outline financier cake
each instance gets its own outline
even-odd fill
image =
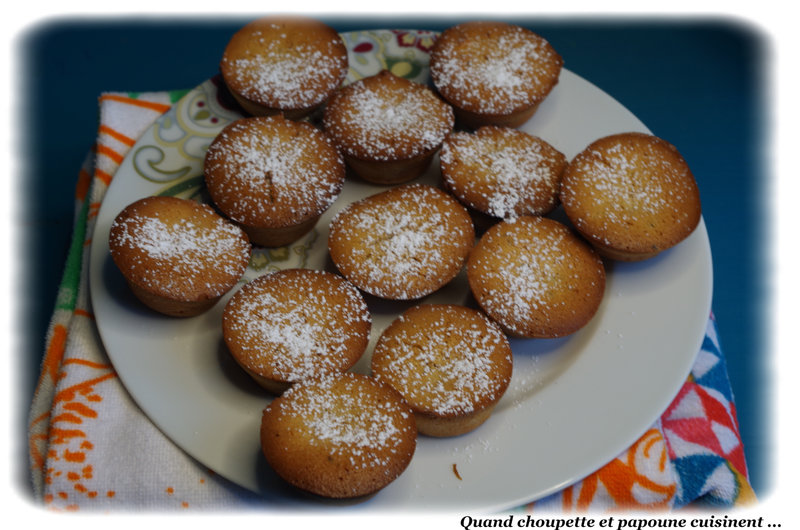
[[[471,218],[465,208],[447,193],[432,186],[420,184],[406,184],[376,194],[350,204],[336,215],[331,222],[328,246],[331,259],[342,274],[363,291],[381,298],[396,300],[418,299],[439,289],[455,277],[462,268],[474,243],[475,233]]]
[[[263,410],[260,432],[262,451],[266,460],[279,476],[299,489],[321,496],[332,498],[353,498],[375,493],[395,480],[407,467],[415,453],[417,432],[412,411],[399,394],[390,387],[366,375],[346,373],[300,382],[276,399]]]
[[[575,227],[604,257],[626,261],[635,261],[650,258],[682,241],[694,231],[701,219],[701,203],[696,181],[685,160],[673,145],[653,135],[631,132],[612,135],[597,140],[587,147],[572,160],[565,171],[562,184],[561,199],[566,214]]]
[[[186,199],[163,196],[153,196],[138,200],[124,208],[116,217],[110,228],[109,243],[111,257],[135,295],[145,304],[156,311],[173,316],[192,316],[204,312],[215,304],[221,297],[235,286],[246,270],[251,253],[251,246],[246,234],[238,227],[216,213],[207,205]]]
[[[362,79],[343,88],[332,97],[324,111],[323,121],[325,129],[344,154],[345,160],[357,175],[370,182],[382,184],[395,184],[409,181],[421,175],[429,167],[434,155],[439,149],[446,134],[452,130],[454,123],[453,109],[427,87],[395,75],[383,69],[379,74]]]
[[[489,228],[476,245],[467,263],[467,277],[472,292],[481,308],[511,336],[530,338],[555,338],[573,333],[588,323],[599,308],[605,290],[605,270],[601,259],[589,245],[562,223],[548,218],[533,216],[523,216],[510,221],[503,221]]]
[[[564,60],[544,38],[525,28],[507,23],[490,21],[473,21],[447,28],[437,39],[431,51],[430,70],[432,80],[437,90],[455,109],[457,123],[462,127],[473,128],[490,124],[518,127],[529,119],[557,83]]]
[[[367,347],[371,325],[371,318],[365,302],[357,289],[338,275],[329,272],[306,269],[288,269],[260,276],[246,284],[233,295],[224,308],[222,321],[223,339],[229,351],[238,364],[265,389],[277,394],[287,389],[291,384],[304,379],[348,370],[357,362]]]
[[[473,210],[494,218],[506,218],[529,214],[534,215],[544,215],[550,213],[558,204],[561,175],[567,164],[566,156],[541,138],[512,128],[496,126],[483,126],[473,133],[465,132],[453,132],[446,137],[440,155],[440,162],[443,185],[461,202]]]
[[[335,30],[321,22],[303,17],[271,16],[252,21],[234,34],[225,48],[220,64],[220,70],[226,86],[245,111],[253,115],[268,115],[280,112],[289,119],[299,119],[308,115],[321,106],[344,81],[348,68],[348,57],[345,44]]]
[[[424,304],[406,310],[382,333],[375,347],[371,363],[373,373],[378,379],[386,382],[402,395],[414,411],[419,433],[440,437],[458,435],[474,430],[489,418],[496,404],[507,390],[512,374],[512,353],[508,340],[498,326],[477,310],[450,304]]]
[[[325,134],[308,123],[292,121],[278,115],[266,117],[252,117],[239,119],[226,126],[215,138],[208,148],[204,162],[205,185],[212,199],[221,212],[242,226],[253,244],[265,247],[279,247],[293,242],[312,230],[319,218],[339,196],[345,179],[345,165],[340,153]]]

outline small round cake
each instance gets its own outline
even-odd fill
[[[691,234],[698,225],[701,217],[700,197],[695,179],[684,159],[673,145],[657,137],[641,133],[622,133],[598,139],[577,155],[570,163],[564,173],[561,192],[561,199],[566,214],[579,232],[605,257],[618,260],[635,261],[650,258],[679,243]]]
[[[224,308],[222,322],[223,338],[229,351],[238,364],[265,389],[277,394],[281,393],[294,383],[307,378],[347,371],[358,361],[367,347],[371,325],[371,318],[366,304],[358,290],[343,278],[332,273],[307,269],[288,269],[261,276],[249,282],[233,295]]]
[[[370,182],[382,184],[395,184],[409,181],[421,175],[430,166],[433,156],[439,149],[446,134],[452,130],[454,123],[453,109],[444,102],[428,87],[397,76],[384,69],[376,75],[362,79],[343,88],[332,97],[325,109],[323,119],[324,127],[344,154],[347,163],[357,175]]]
[[[340,153],[326,135],[308,123],[291,121],[278,115],[267,117],[254,117],[239,119],[228,125],[219,133],[208,148],[204,163],[205,185],[212,199],[221,212],[241,225],[248,234],[252,243],[264,247],[279,247],[293,242],[312,230],[319,218],[339,196],[345,179],[345,165]]]
[[[454,278],[462,268],[474,243],[475,231],[467,210],[447,193],[431,186],[419,184],[408,184],[387,190],[350,204],[336,215],[331,223],[328,245],[331,259],[342,274],[363,291],[381,298],[396,300],[408,300],[420,298],[437,290]]]
[[[499,327],[479,311],[456,305],[437,305],[428,304],[417,306],[403,312],[383,333],[376,344],[371,363],[372,370],[376,378],[389,384],[401,394],[414,411],[418,430],[422,434],[441,437],[459,435],[473,430],[486,421],[509,385],[512,373],[512,352],[508,341]]]
[[[432,81],[443,98],[454,107],[458,125],[469,128],[477,128],[484,125],[520,126],[534,114],[539,105],[557,84],[564,60],[544,38],[522,27],[501,22],[475,21],[457,25],[445,30],[436,41],[431,51],[430,70]]]
[[[395,480],[407,467],[415,453],[417,433],[412,412],[399,394],[390,387],[366,375],[346,373],[306,381],[297,384],[267,406],[263,412],[260,431],[262,450],[266,460],[279,476],[299,489],[321,496],[332,498],[353,498],[375,493]]]
[[[560,222],[548,218],[533,216],[523,216],[510,221],[502,221],[489,229],[476,245],[467,263],[467,275],[471,290],[481,308],[511,336],[530,338],[555,338],[573,333],[588,323],[595,314],[603,298],[605,287],[605,271],[602,261],[589,245]]]
[[[344,81],[348,68],[348,58],[346,46],[336,31],[321,22],[303,17],[270,16],[256,20],[246,25],[233,35],[225,49],[220,65],[220,71],[228,89],[246,112],[257,116],[281,113],[289,119],[299,119],[308,115],[321,106]]]
[[[246,271],[252,249],[246,234],[238,227],[218,214],[209,206],[192,200],[163,196],[154,196],[138,200],[124,208],[116,217],[110,228],[109,243],[111,257],[135,295],[150,308],[170,316],[193,316],[208,310],[226,293],[234,287]]]
[[[549,213],[557,206],[561,175],[567,163],[565,155],[540,138],[512,128],[495,126],[483,126],[473,133],[463,132],[453,132],[445,139],[440,155],[440,164],[444,187],[469,208],[493,218],[508,218],[524,215],[544,215]]]

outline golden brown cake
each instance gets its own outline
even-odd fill
[[[290,119],[298,119],[308,115],[323,104],[345,79],[348,68],[348,55],[343,41],[336,31],[321,22],[303,17],[273,16],[256,20],[246,25],[233,35],[225,49],[220,65],[221,74],[229,90],[246,112],[255,115],[268,115],[280,112]]]
[[[466,209],[447,193],[431,186],[419,184],[407,184],[373,195],[349,205],[338,213],[331,222],[328,246],[331,259],[341,273],[363,291],[382,298],[397,300],[408,300],[420,298],[437,290],[453,279],[462,268],[474,242],[474,227]]]
[[[511,347],[501,329],[481,312],[461,306],[445,304],[441,305],[425,304],[406,310],[382,333],[375,347],[371,363],[374,376],[396,389],[405,399],[414,411],[419,433],[440,437],[459,435],[473,430],[487,420],[510,383],[513,365]]]
[[[437,90],[455,109],[457,123],[462,127],[477,128],[483,125],[501,125],[516,127],[528,120],[557,83],[564,60],[544,38],[522,27],[501,22],[476,21],[461,24],[447,29],[440,35],[431,51],[430,64],[431,78]]]
[[[236,285],[246,270],[251,252],[251,246],[245,233],[238,227],[216,213],[209,206],[191,200],[164,196],[154,196],[138,200],[124,208],[116,217],[111,226],[109,236],[110,255],[133,292],[144,304],[159,312],[173,316],[193,316],[208,310],[226,293]]]
[[[342,151],[349,166],[362,178],[373,183],[392,184],[406,182],[418,177],[428,168],[434,155],[439,149],[446,134],[452,130],[454,123],[453,110],[429,88],[383,70],[376,75],[362,79],[341,89],[330,100],[324,111],[323,121],[325,129]]]
[[[260,433],[262,450],[266,460],[279,476],[299,489],[329,498],[354,498],[374,493],[391,483],[407,468],[415,451],[417,433],[412,412],[399,394],[390,387],[366,375],[346,373],[298,383],[266,407],[263,412]]]
[[[618,260],[633,261],[650,258],[682,241],[694,231],[702,217],[699,193],[695,179],[684,159],[673,145],[657,137],[641,133],[622,133],[598,139],[575,157],[564,172],[561,197],[567,216],[581,234],[605,257]]]
[[[224,341],[230,353],[240,366],[263,387],[274,393],[280,393],[294,383],[307,378],[345,371],[351,368],[363,354],[367,346],[371,324],[369,311],[359,291],[342,277],[332,273],[307,269],[288,269],[261,276],[244,285],[228,302],[224,308],[222,325]]]
[[[561,175],[567,163],[566,156],[540,138],[512,128],[495,126],[483,126],[473,133],[455,131],[446,137],[440,155],[440,164],[444,187],[469,208],[494,218],[509,218],[527,214],[536,215],[547,215],[557,206]]]
[[[523,216],[511,221],[503,221],[493,226],[483,235],[471,254],[467,266],[468,281],[472,292],[481,308],[510,335],[518,337],[556,338],[573,333],[588,323],[596,312],[603,298],[605,287],[605,270],[600,258],[587,243],[577,236],[566,226],[552,219],[534,216]]]
[[[320,217],[339,195],[345,179],[345,165],[340,153],[326,135],[308,123],[291,121],[279,116],[253,117],[237,120],[225,127],[212,142],[207,151],[204,162],[205,184],[212,199],[221,212],[242,226],[254,244],[266,247],[276,247],[286,245],[300,238],[312,229]]]

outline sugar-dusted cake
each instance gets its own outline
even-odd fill
[[[565,212],[578,231],[605,257],[618,260],[635,261],[652,257],[684,240],[695,230],[701,218],[701,203],[696,181],[685,160],[673,145],[655,136],[641,133],[621,133],[598,139],[573,158],[564,173],[561,196]]]
[[[205,155],[204,166],[205,183],[212,200],[221,212],[241,225],[255,245],[267,247],[285,246],[308,233],[341,192],[345,177],[345,165],[340,153],[325,134],[308,123],[289,120],[278,116],[242,118],[229,124],[214,138]]]
[[[309,18],[294,16],[269,16],[252,21],[234,34],[225,48],[220,64],[220,70],[226,86],[245,111],[253,115],[267,115],[281,113],[289,119],[298,119],[308,115],[321,106],[344,81],[348,68],[348,55],[344,42],[335,30],[323,23]]]
[[[452,130],[454,123],[453,109],[426,86],[395,75],[385,69],[376,75],[362,79],[345,87],[336,93],[325,108],[323,119],[324,126],[344,155],[346,161],[356,174],[368,181],[381,184],[395,184],[409,181],[421,175],[429,167],[434,155],[439,149],[446,134]]]
[[[112,222],[109,234],[109,247],[111,256],[133,292],[144,304],[157,311],[172,316],[192,316],[207,310],[236,285],[246,270],[251,252],[251,246],[246,235],[241,229],[218,214],[207,205],[192,200],[163,196],[154,196],[137,200],[123,209]]]
[[[262,451],[266,460],[279,476],[299,489],[321,496],[333,498],[353,498],[375,493],[395,480],[408,467],[416,448],[417,432],[412,411],[399,394],[387,385],[365,375],[345,373],[299,382],[263,410],[260,432]]]
[[[529,120],[540,104],[557,84],[564,60],[543,37],[525,28],[508,23],[492,21],[471,21],[448,28],[440,35],[431,51],[430,64],[431,78],[437,90],[455,109],[457,122],[461,127],[474,128],[489,124],[516,127]]]
[[[375,347],[371,362],[372,371],[376,378],[386,382],[400,393],[413,408],[419,433],[435,436],[455,436],[474,430],[488,419],[497,403],[504,394],[510,382],[513,364],[511,346],[500,328],[479,311],[462,306],[447,304],[422,304],[406,310],[382,333]]]
[[[605,270],[601,259],[588,244],[565,225],[549,218],[534,216],[523,216],[510,221],[503,221],[491,227],[479,240],[468,260],[467,273],[470,288],[480,307],[510,335],[520,337],[554,338],[570,334],[585,326],[596,313],[602,301],[605,288]]]
[[[465,208],[447,193],[432,186],[419,184],[406,184],[373,195],[349,205],[338,212],[331,222],[328,246],[331,259],[342,274],[362,290],[377,297],[396,300],[417,299],[438,290],[454,278],[462,268],[473,245],[475,233],[471,218]]]
[[[278,395],[293,383],[307,378],[346,371],[356,363],[367,347],[371,325],[371,318],[366,304],[358,290],[343,278],[333,273],[308,269],[288,269],[260,276],[246,284],[231,297],[224,309],[222,321],[223,339],[229,351],[238,364],[263,387]]]
[[[496,219],[500,219],[529,214],[534,215],[546,215],[558,206],[561,175],[567,163],[566,156],[543,139],[513,128],[496,126],[483,126],[473,133],[459,131],[449,134],[444,141],[440,156],[442,180],[446,189],[472,210]]]

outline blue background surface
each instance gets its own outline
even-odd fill
[[[772,452],[770,387],[773,379],[769,338],[764,335],[768,304],[769,266],[764,257],[771,236],[766,222],[768,194],[772,181],[765,153],[768,140],[768,85],[769,41],[762,33],[740,21],[721,18],[686,19],[670,18],[504,18],[508,21],[527,27],[547,38],[565,59],[565,67],[598,86],[633,112],[653,133],[673,143],[686,158],[698,181],[714,262],[714,311],[727,361],[753,487],[763,497],[771,487]],[[24,276],[18,282],[23,309],[20,324],[24,331],[18,358],[23,373],[20,378],[21,403],[26,407],[32,395],[44,347],[44,338],[71,235],[76,174],[95,137],[98,119],[97,97],[105,91],[143,91],[192,88],[216,73],[226,41],[249,18],[233,17],[218,19],[199,18],[55,19],[19,35],[17,52],[25,69],[17,73],[20,94],[17,121],[25,124],[18,139],[24,173],[15,176],[26,205],[18,222],[26,242],[21,250]],[[351,18],[318,17],[340,31],[385,27],[441,30],[465,18],[396,16]],[[27,481],[27,465],[18,470],[21,483]],[[20,429],[25,429],[25,417],[21,412]],[[21,436],[20,451],[26,450]]]

